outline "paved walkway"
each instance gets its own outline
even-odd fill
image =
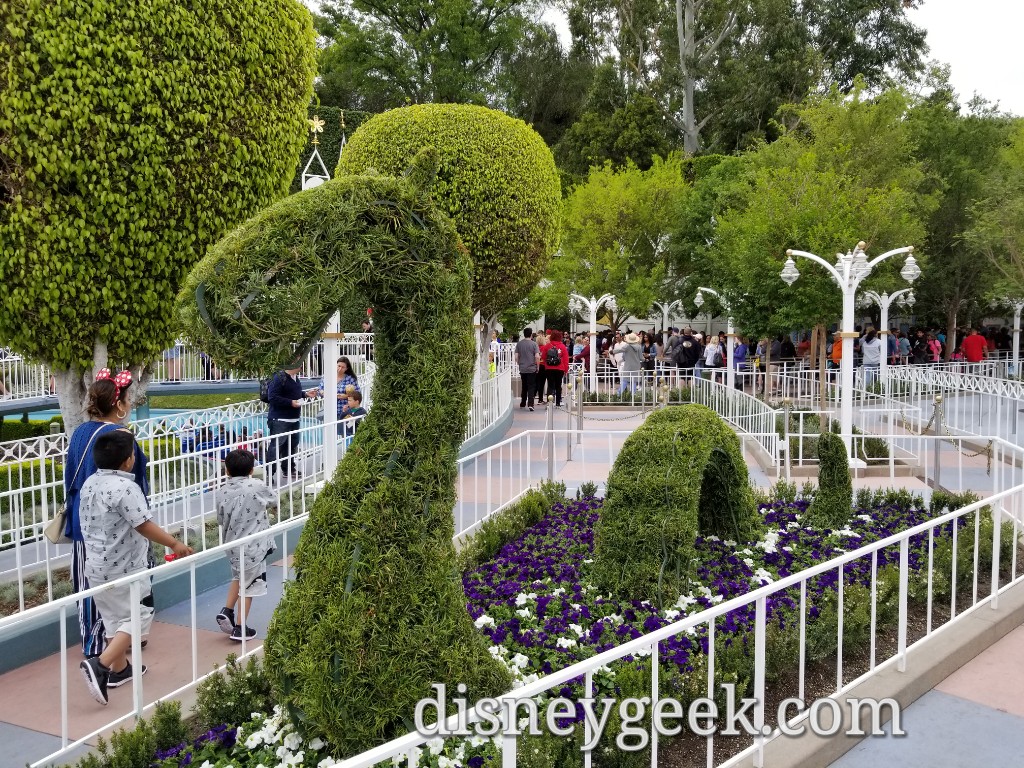
[[[902,738],[868,738],[833,764],[833,768],[878,768],[882,766],[899,766],[903,768],[973,768],[1024,765],[1024,654],[1024,627],[1019,627],[957,671],[903,712],[902,728],[907,734]],[[886,726],[886,732],[891,734],[891,726]]]

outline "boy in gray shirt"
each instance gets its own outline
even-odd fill
[[[229,478],[220,493],[216,519],[223,530],[223,542],[227,543],[267,530],[270,526],[267,509],[278,507],[278,496],[263,483],[252,478],[255,461],[254,455],[245,449],[237,449],[228,453],[224,461]],[[225,606],[216,618],[219,627],[235,641],[256,638],[256,630],[246,625],[252,598],[267,595],[266,559],[274,550],[273,536],[266,536],[229,550],[228,554],[232,575]],[[239,602],[240,584],[243,574],[246,582],[244,606]],[[237,602],[240,609],[239,623],[235,621],[235,608]]]
[[[86,553],[84,572],[91,586],[96,587],[129,575],[148,571],[149,541],[167,546],[179,557],[192,554],[192,549],[168,534],[152,520],[146,499],[132,474],[135,458],[135,438],[129,430],[119,429],[100,435],[96,440],[92,455],[99,470],[87,480],[80,491],[80,520]],[[131,586],[126,584],[105,589],[95,594],[93,599],[104,623],[108,644],[101,656],[88,658],[80,663],[80,669],[91,695],[101,704],[108,704],[108,688],[117,687],[132,679],[132,667],[127,657],[132,641]],[[147,636],[152,624],[154,609],[144,604],[140,608],[140,636]],[[142,600],[151,593],[149,579],[140,582]],[[145,674],[147,668],[143,664],[140,674]]]

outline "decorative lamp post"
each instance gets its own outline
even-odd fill
[[[653,306],[661,310],[663,323],[662,328],[663,342],[667,340],[668,336],[668,325],[671,313],[682,308],[682,303],[678,300],[670,302],[654,302]]]
[[[791,249],[786,251],[787,258],[780,276],[788,285],[792,285],[800,275],[792,256],[798,256],[812,260],[825,268],[843,293],[842,330],[840,334],[842,341],[840,408],[841,435],[850,458],[850,465],[856,467],[864,466],[863,462],[854,458],[852,440],[854,370],[853,365],[853,340],[857,335],[854,330],[856,293],[862,281],[868,277],[875,266],[893,256],[905,253],[909,254],[900,275],[909,282],[913,282],[922,273],[913,256],[914,246],[909,246],[890,250],[869,261],[865,252],[866,244],[861,240],[852,252],[837,255],[837,260],[835,265],[812,253]]]
[[[888,352],[887,337],[889,333],[888,319],[890,306],[895,302],[902,306],[908,306],[912,307],[915,301],[911,287],[891,293],[885,293],[879,294],[874,291],[865,291],[864,296],[868,303],[873,303],[880,307],[881,313],[880,324],[882,328],[880,332],[887,349],[881,358],[879,374],[882,382],[884,395],[888,395],[887,369],[888,365]]]
[[[1012,349],[1012,374],[1019,378],[1019,359],[1021,323],[1022,310],[1024,310],[1024,299],[1016,298],[1007,298],[1003,301],[1014,308],[1013,334]]]
[[[727,314],[727,387],[731,390],[735,385],[735,374],[734,359],[735,337],[731,307],[723,295],[717,291],[706,287],[698,287],[698,292],[694,299],[694,303],[699,309],[705,302],[702,292],[706,292],[716,297]]]
[[[600,306],[605,305],[608,311],[613,312],[618,308],[615,297],[610,294],[605,294],[598,298],[591,297],[587,298],[578,294],[572,293],[569,298],[569,308],[572,313],[582,314],[585,309],[589,310],[590,328],[589,335],[590,359],[589,363],[591,388],[596,392],[596,364],[597,356],[595,348],[596,338],[597,313]]]

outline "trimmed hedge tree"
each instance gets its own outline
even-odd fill
[[[353,134],[341,158],[337,173],[363,173],[373,169],[382,174],[400,175],[421,148],[432,145],[439,151],[441,164],[433,195],[438,208],[451,217],[473,262],[473,306],[485,320],[525,297],[538,281],[558,244],[561,208],[560,180],[552,155],[542,138],[524,122],[486,107],[451,104],[423,104],[392,110],[369,119]]]
[[[625,442],[609,476],[606,497],[595,532],[594,580],[602,590],[633,599],[674,600],[684,588],[691,571],[696,536],[712,535],[741,542],[757,538],[761,525],[749,485],[746,465],[736,433],[709,408],[699,405],[670,406],[651,415]]]
[[[486,639],[472,627],[452,546],[457,454],[467,425],[473,365],[469,259],[449,218],[436,209],[427,190],[437,167],[437,153],[427,149],[405,179],[382,176],[342,176],[275,204],[218,243],[187,280],[178,312],[190,335],[220,363],[264,375],[308,351],[335,310],[357,291],[373,303],[376,335],[374,405],[333,477],[315,501],[295,554],[296,581],[290,583],[271,625],[264,650],[283,702],[297,725],[322,737],[345,755],[408,732],[417,701],[430,694],[432,683],[467,684],[470,697],[502,694],[512,683],[506,671],[489,655]]]
[[[846,525],[852,515],[853,498],[852,481],[849,469],[849,457],[841,437],[830,430],[824,430],[818,439],[817,450],[819,461],[818,489],[812,502],[808,508],[805,519],[808,524],[821,529],[838,529]]]
[[[106,0],[6,0],[0,4],[0,277],[4,308],[0,315],[0,341],[53,367],[68,430],[82,421],[82,402],[95,370],[108,364],[131,363],[139,380],[142,368],[174,340],[173,300],[186,273],[224,232],[286,193],[309,128],[306,117],[315,69],[315,43],[309,12],[296,0],[159,0],[128,4]]]

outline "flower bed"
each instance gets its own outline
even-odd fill
[[[479,630],[491,640],[491,653],[509,668],[517,687],[724,601],[932,518],[935,514],[907,494],[893,493],[859,497],[862,507],[841,531],[816,530],[800,524],[809,501],[797,499],[760,505],[767,534],[757,543],[743,544],[709,537],[697,539],[690,591],[669,604],[620,600],[599,593],[587,580],[601,500],[593,498],[555,503],[545,517],[501,548],[494,558],[462,574],[468,609]],[[213,728],[193,744],[183,744],[157,755],[159,768],[331,767],[336,763],[328,744],[304,739],[277,706],[273,712],[255,713],[247,723]],[[828,695],[834,685],[838,573],[834,570],[807,581],[806,648],[809,680],[815,659],[832,668],[831,679],[818,689],[809,684],[808,696]],[[708,649],[706,624],[660,643],[659,670],[662,693],[683,700],[706,694]],[[751,689],[754,613],[751,605],[720,617],[715,624],[715,680],[736,683],[739,695]],[[789,590],[767,600],[768,682],[782,689],[793,675],[799,638],[799,590]],[[869,636],[871,558],[866,556],[844,566],[844,657],[851,666]],[[421,754],[419,765],[434,768],[479,768],[500,765],[499,741],[475,737],[430,740]],[[594,676],[595,696],[641,696],[650,692],[650,658],[629,658],[599,669]],[[582,727],[573,738],[520,737],[520,765],[552,767],[579,764]],[[876,616],[879,644],[895,619],[897,546],[878,551]],[[933,537],[931,592],[936,601],[952,592],[952,524],[945,524]],[[649,752],[622,752],[609,747],[620,726],[613,713],[593,764],[602,768],[649,763]],[[910,540],[910,602],[923,604],[927,582],[928,534]],[[969,585],[973,575],[974,515],[959,519],[958,584]],[[981,515],[978,574],[990,571],[992,534],[990,517]],[[550,693],[572,699],[583,696],[582,677]],[[658,759],[666,765],[689,764],[672,759],[672,740],[666,740]],[[703,749],[683,740],[677,743],[688,754]],[[561,718],[562,725],[583,719],[580,707],[576,717]],[[1008,550],[1012,535],[1002,538]],[[769,701],[780,692],[768,690]]]

